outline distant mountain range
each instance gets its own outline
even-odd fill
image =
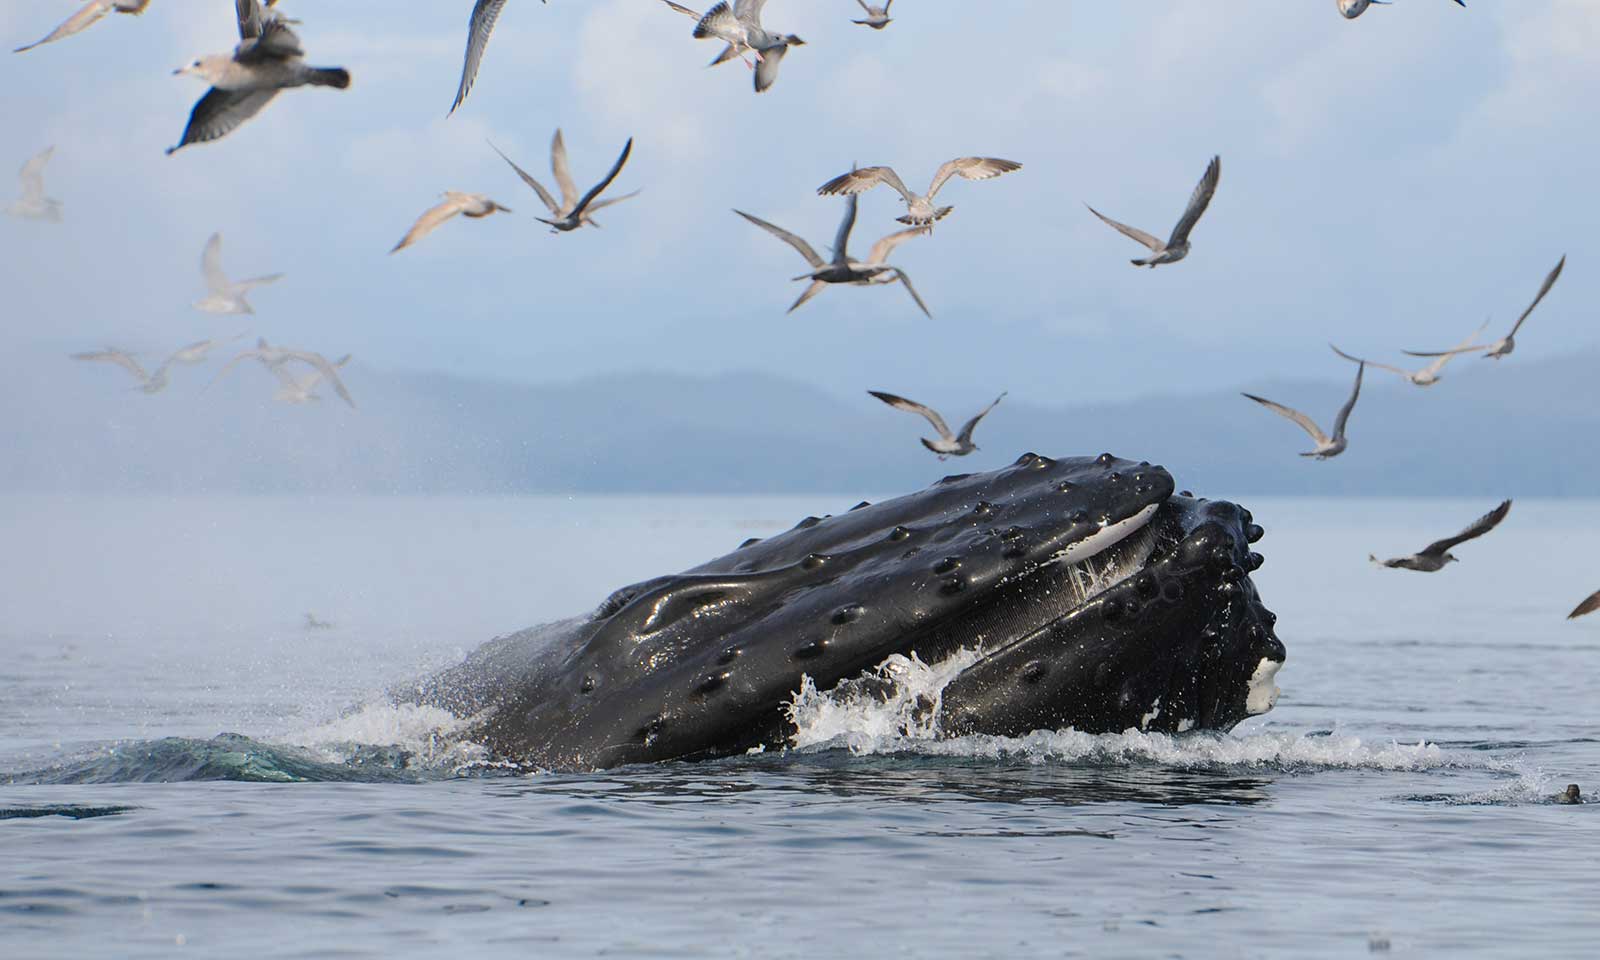
[[[979,427],[979,453],[941,464],[917,443],[927,424],[866,396],[837,396],[789,379],[756,373],[692,377],[641,371],[554,384],[522,384],[363,369],[358,358],[345,377],[361,408],[352,410],[333,398],[299,407],[274,402],[270,377],[252,366],[203,391],[215,367],[175,370],[171,388],[153,397],[126,390],[132,381],[113,368],[12,356],[0,388],[4,441],[0,456],[0,489],[12,491],[423,493],[692,493],[839,492],[853,496],[908,491],[950,472],[994,468],[1029,450],[1051,455],[1116,454],[1165,464],[1183,487],[1210,494],[1592,496],[1600,493],[1600,383],[1600,355],[1587,354],[1554,361],[1459,359],[1434,388],[1419,389],[1373,370],[1350,424],[1350,450],[1322,464],[1295,455],[1311,446],[1298,429],[1231,392],[1095,403],[1063,382],[1059,407],[1012,395]],[[1240,387],[1306,411],[1328,427],[1350,381],[1271,381],[1241,373]],[[993,396],[923,397],[958,423]]]

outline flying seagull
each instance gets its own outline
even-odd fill
[[[506,0],[476,0],[469,22],[469,33],[457,95],[448,114],[452,114],[464,101],[472,88],[486,47]]]
[[[1243,395],[1297,424],[1310,435],[1316,444],[1316,449],[1299,455],[1323,460],[1339,455],[1347,448],[1346,425],[1360,392],[1365,364],[1358,360],[1358,370],[1351,396],[1338,413],[1332,437],[1327,436],[1308,416],[1285,406],[1249,393]]]
[[[580,228],[586,221],[586,214],[599,196],[617,177],[631,154],[633,139],[630,137],[618,158],[606,176],[573,204],[564,214],[556,213],[556,219],[535,218],[551,227],[554,233],[568,232]],[[531,182],[524,174],[524,181]],[[558,172],[558,180],[562,179]]]
[[[1422,369],[1415,371],[1409,371],[1393,366],[1353,356],[1346,353],[1330,342],[1330,346],[1336,354],[1350,361],[1369,365],[1398,374],[1409,382],[1420,387],[1429,387],[1439,382],[1444,367],[1455,354],[1453,352],[1440,355]],[[1476,342],[1477,337],[1487,325],[1487,320],[1455,349],[1464,348]]]
[[[669,8],[696,21],[692,36],[696,39],[712,38],[721,40],[728,46],[710,66],[715,66],[737,55],[742,58],[747,53],[753,54],[759,61],[761,54],[751,45],[749,31],[745,23],[740,20],[726,2],[719,2],[704,14],[670,0],[663,0]],[[745,64],[754,67],[747,59]]]
[[[972,441],[972,434],[980,420],[992,410],[1007,394],[1003,392],[995,400],[965,423],[958,434],[952,434],[943,417],[936,411],[929,407],[902,397],[884,392],[869,390],[869,394],[896,409],[917,414],[927,419],[940,436],[937,440],[920,439],[923,445],[943,460],[950,456],[964,456],[979,449]]]
[[[194,308],[204,312],[220,314],[253,314],[254,310],[246,298],[246,294],[256,287],[274,282],[283,277],[281,272],[235,282],[229,280],[222,268],[220,256],[222,238],[220,233],[213,233],[208,240],[203,252],[201,267],[208,293],[206,297],[194,303]]]
[[[529,187],[534,190],[556,220],[563,222],[578,210],[580,199],[575,183],[571,175],[561,130],[557,128],[551,143],[551,168],[562,199],[558,202],[546,188],[492,143],[489,144]],[[586,203],[578,218],[578,225],[601,226],[590,216],[594,212],[637,195],[639,190],[622,196]]]
[[[302,404],[323,399],[315,391],[327,377],[322,368],[315,368],[309,372],[298,377],[287,370],[285,364],[269,365],[269,369],[280,380],[280,386],[274,395],[274,399],[291,404]],[[347,354],[328,365],[335,369],[344,368],[351,359],[351,355]]]
[[[263,338],[258,338],[257,346],[253,349],[244,351],[228,361],[210,383],[214,384],[241,361],[252,358],[256,359],[277,375],[277,369],[293,361],[305,363],[317,370],[343,400],[354,409],[356,405],[339,377],[335,368],[324,356],[315,352],[273,347]],[[348,356],[339,362],[348,360]]]
[[[1568,614],[1567,619],[1573,619],[1590,613],[1600,608],[1600,591],[1596,591],[1584,599],[1572,612]]]
[[[1510,332],[1503,338],[1487,345],[1461,346],[1440,352],[1402,351],[1408,355],[1422,357],[1444,357],[1462,353],[1487,350],[1484,356],[1488,358],[1499,359],[1511,354],[1515,348],[1514,337],[1523,323],[1548,293],[1564,269],[1565,255],[1546,277],[1536,297],[1518,319]]]
[[[1136,266],[1147,266],[1152,268],[1184,259],[1190,251],[1189,235],[1207,208],[1216,190],[1220,174],[1220,156],[1214,156],[1191,196],[1188,206],[1168,239],[1164,242],[1141,230],[1108,218],[1091,206],[1087,207],[1095,216],[1124,235],[1152,250],[1151,257],[1130,261]]]
[[[79,10],[42,39],[15,49],[16,53],[24,52],[39,46],[75,35],[97,22],[111,12],[136,15],[144,13],[151,0],[88,0]]]
[[[805,240],[773,224],[739,210],[733,212],[790,245],[806,259],[812,270],[793,279],[811,279],[811,283],[789,309],[791,313],[830,284],[847,284],[865,286],[900,282],[925,315],[932,317],[904,270],[885,262],[891,252],[908,238],[928,233],[928,227],[916,227],[898,231],[879,240],[872,247],[866,261],[856,261],[848,255],[848,240],[856,218],[857,198],[852,195],[847,198],[846,212],[837,231],[833,247],[834,259],[830,262],[823,260]]]
[[[422,214],[405,235],[391,250],[391,255],[413,244],[456,215],[461,214],[474,219],[486,217],[496,212],[513,212],[485,195],[465,193],[456,191],[445,191],[445,199]]]
[[[862,7],[866,14],[866,19],[851,21],[855,24],[866,25],[876,30],[883,30],[891,21],[889,10],[892,5],[893,0],[887,0],[882,7],[871,6],[864,0],[857,0],[858,4]]]
[[[8,214],[19,218],[55,222],[61,222],[61,201],[46,197],[42,172],[53,154],[54,146],[46,148],[28,160],[19,171],[19,179],[21,187],[21,196],[6,209]]]
[[[319,619],[311,611],[304,614],[303,628],[306,630],[321,630],[330,629],[335,626],[332,622]]]
[[[1010,160],[988,157],[962,157],[944,163],[937,169],[926,195],[914,195],[891,167],[885,166],[872,166],[855,170],[832,179],[817,189],[818,194],[823,196],[860,194],[880,184],[886,184],[899,192],[907,205],[907,214],[897,218],[899,222],[916,225],[930,224],[943,218],[953,210],[953,206],[934,208],[933,198],[951,177],[957,175],[969,180],[988,180],[1019,169],[1023,165]]]
[[[211,83],[211,89],[195,104],[181,142],[165,151],[169,155],[190,144],[212,141],[221,138],[261,111],[283,89],[308,85],[346,89],[350,83],[350,75],[344,68],[322,68],[305,65],[300,39],[288,26],[288,22],[270,9],[275,0],[271,0],[264,9],[260,0],[235,0],[241,41],[230,55],[203,56],[174,74],[198,76]]]
[[[780,65],[790,46],[803,46],[806,41],[793,34],[770,33],[761,23],[761,13],[766,0],[735,0],[731,10],[726,2],[719,2],[702,16],[677,3],[667,3],[672,9],[698,19],[693,35],[697,38],[715,37],[724,41],[727,45],[712,62],[712,66],[743,56],[748,52],[754,55],[757,61],[752,72],[755,93],[764,92],[775,83]]]
[[[1507,499],[1456,535],[1430,544],[1417,554],[1380,561],[1373,555],[1369,555],[1369,560],[1388,568],[1399,568],[1425,572],[1437,572],[1450,562],[1459,560],[1448,550],[1462,543],[1482,536],[1497,526],[1509,512],[1513,501]]]
[[[1372,5],[1389,5],[1393,0],[1336,0],[1339,11],[1346,19],[1353,19],[1359,17]],[[1466,7],[1464,0],[1454,0],[1459,6]]]
[[[152,373],[147,373],[131,354],[116,348],[108,348],[102,351],[70,354],[71,359],[80,361],[109,363],[123,368],[136,378],[140,383],[137,389],[147,394],[154,394],[160,392],[168,385],[167,370],[171,362],[170,358]]]
[[[244,334],[240,334],[229,338],[217,338],[198,341],[181,348],[168,358],[166,364],[177,363],[188,365],[196,365],[202,363],[213,349],[243,338]]]

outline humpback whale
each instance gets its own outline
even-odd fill
[[[787,745],[796,731],[787,709],[807,683],[821,692],[867,676],[894,656],[962,664],[931,705],[939,735],[1010,734],[1067,727],[1085,731],[1224,729],[1271,708],[1278,692],[1272,681],[1286,654],[1249,576],[1263,561],[1249,546],[1264,534],[1247,509],[1174,491],[1174,478],[1161,466],[1103,456],[1055,459],[1028,453],[1003,470],[946,477],[925,490],[824,518],[808,517],[789,530],[683,572],[623,587],[586,615],[490,640],[457,665],[392,694],[398,700],[444,708],[470,721],[467,735],[502,760],[547,769],[595,769],[630,763],[715,757]]]

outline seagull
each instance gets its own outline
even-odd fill
[[[228,338],[220,338],[197,341],[179,349],[168,358],[166,364],[177,363],[188,365],[196,365],[204,362],[211,350],[243,338],[244,333]]]
[[[350,75],[346,69],[309,67],[304,62],[300,39],[288,26],[288,22],[269,8],[277,1],[269,0],[265,10],[259,0],[235,0],[241,41],[230,55],[203,56],[174,74],[199,76],[212,84],[211,89],[195,104],[181,142],[165,151],[169,155],[190,144],[206,142],[221,138],[262,110],[282,89],[307,85],[346,89],[350,83]]]
[[[1568,614],[1567,619],[1574,619],[1592,612],[1600,608],[1600,591],[1597,591],[1584,599],[1572,612]]]
[[[1331,343],[1330,346],[1336,354],[1353,362],[1363,363],[1398,374],[1409,382],[1420,387],[1429,387],[1440,381],[1443,368],[1455,354],[1451,352],[1440,355],[1420,371],[1408,371],[1397,367],[1360,358],[1347,354]],[[1488,323],[1487,319],[1476,331],[1463,341],[1456,349],[1464,348],[1474,343]]]
[[[1511,354],[1515,347],[1514,336],[1531,313],[1545,297],[1561,274],[1564,267],[1565,255],[1546,277],[1536,297],[1518,319],[1510,332],[1503,338],[1487,345],[1468,346],[1464,345],[1445,351],[1434,352],[1402,351],[1408,355],[1422,357],[1443,357],[1486,349],[1485,358],[1499,359]]]
[[[313,352],[273,347],[263,338],[259,338],[256,348],[242,352],[228,361],[212,380],[213,385],[239,362],[254,357],[270,370],[275,370],[292,361],[298,361],[308,364],[320,372],[323,378],[334,387],[337,394],[353,409],[356,405],[337,374],[334,366],[323,355]]]
[[[928,227],[916,227],[898,231],[879,240],[872,247],[865,262],[851,259],[847,251],[849,237],[856,219],[857,197],[852,195],[847,198],[846,212],[838,228],[833,248],[834,258],[832,262],[824,261],[805,240],[773,224],[739,210],[734,212],[793,247],[806,259],[813,271],[791,279],[811,279],[811,283],[787,311],[791,313],[830,284],[847,284],[863,286],[900,282],[923,313],[931,319],[931,315],[905,272],[898,267],[887,264],[886,259],[894,249],[910,237],[927,234]]]
[[[548,190],[491,142],[491,147],[539,197],[555,219],[564,220],[577,208],[580,198],[571,175],[561,130],[557,128],[551,143],[551,168],[563,199],[558,203]],[[599,224],[589,215],[595,211],[638,195],[639,190],[622,196],[588,203],[579,218],[579,224],[599,228]]]
[[[485,217],[497,212],[513,212],[486,196],[447,190],[443,195],[445,199],[422,214],[412,226],[404,237],[391,249],[390,255],[411,245],[457,214],[476,219]]]
[[[331,622],[322,620],[318,618],[311,612],[304,613],[303,629],[308,630],[319,630],[330,629],[335,625]]]
[[[279,378],[281,384],[273,398],[289,404],[302,404],[323,399],[315,391],[326,378],[324,371],[320,368],[298,377],[289,372],[284,365],[269,365],[269,369]],[[335,369],[343,368],[351,359],[351,355],[347,354],[329,365]]]
[[[1466,541],[1480,537],[1492,530],[1506,517],[1513,502],[1508,499],[1503,501],[1495,508],[1475,521],[1463,531],[1454,536],[1431,543],[1417,554],[1381,561],[1369,554],[1369,561],[1388,568],[1399,568],[1425,572],[1437,572],[1450,562],[1459,560],[1448,550]]]
[[[1316,444],[1314,451],[1300,453],[1301,456],[1323,460],[1339,455],[1347,448],[1346,425],[1360,392],[1365,363],[1358,360],[1358,371],[1350,398],[1338,413],[1332,437],[1327,436],[1308,416],[1285,406],[1249,393],[1243,395],[1297,424],[1310,435]]]
[[[616,178],[630,156],[633,142],[631,136],[615,163],[606,176],[573,204],[564,214],[554,210],[555,219],[535,218],[551,227],[553,233],[568,232],[580,228],[587,220],[587,213],[596,199]],[[567,185],[571,183],[570,176],[563,177],[565,165],[563,162],[557,172],[557,178],[566,197]],[[533,182],[526,174],[522,174],[524,181],[533,186]],[[553,166],[555,166],[555,156],[553,143]],[[626,195],[616,200],[626,199]],[[556,139],[559,143],[559,131]],[[572,193],[577,193],[574,186]]]
[[[1346,19],[1353,19],[1362,15],[1371,5],[1389,5],[1393,0],[1336,0],[1339,11]],[[1454,0],[1459,6],[1466,7],[1464,0]]]
[[[1136,266],[1147,266],[1152,268],[1184,259],[1190,251],[1189,234],[1207,208],[1216,190],[1220,174],[1220,157],[1214,156],[1191,196],[1188,206],[1167,241],[1163,242],[1148,233],[1106,217],[1091,206],[1087,207],[1096,217],[1128,237],[1149,248],[1152,252],[1151,257],[1130,261]]]
[[[61,202],[45,196],[43,178],[43,170],[53,154],[54,146],[46,148],[27,161],[19,171],[19,179],[22,193],[18,200],[7,208],[7,213],[18,218],[56,222],[61,222]]]
[[[917,414],[927,419],[939,434],[939,440],[920,439],[923,445],[943,460],[950,456],[965,456],[979,448],[972,442],[972,434],[977,425],[1008,393],[1003,392],[995,400],[965,423],[958,434],[953,434],[940,414],[931,408],[899,396],[869,389],[870,395],[899,410]]]
[[[147,373],[131,354],[116,348],[108,348],[102,351],[70,354],[70,358],[77,361],[111,363],[126,370],[141,382],[139,387],[135,388],[147,394],[154,394],[160,392],[168,385],[167,370],[171,362],[170,358],[152,373]]]
[[[213,233],[208,240],[203,252],[201,267],[208,292],[207,296],[193,304],[194,308],[204,312],[220,314],[254,314],[254,310],[246,299],[246,294],[255,287],[275,282],[283,277],[282,272],[235,282],[229,280],[222,269],[220,255],[222,238],[220,233]]]
[[[969,180],[988,180],[1019,169],[1023,165],[1013,161],[988,157],[963,157],[946,162],[939,167],[926,194],[918,196],[910,191],[892,168],[885,166],[872,166],[851,171],[829,181],[817,189],[819,195],[855,195],[885,183],[900,193],[908,207],[907,214],[897,218],[898,222],[916,225],[930,224],[943,218],[953,210],[953,206],[934,208],[932,199],[951,177],[957,175]]]
[[[469,32],[462,72],[456,97],[448,114],[452,114],[464,101],[472,88],[487,44],[506,0],[476,0],[469,22]]]
[[[24,52],[39,46],[75,35],[97,22],[111,12],[136,15],[144,13],[151,0],[88,0],[78,11],[42,39],[15,49],[16,53]]]
[[[762,55],[751,45],[748,28],[735,14],[727,2],[719,2],[704,14],[670,0],[663,0],[668,7],[695,20],[696,24],[692,34],[695,39],[713,38],[722,40],[728,46],[710,66],[715,66],[731,58],[732,54],[743,57],[746,52],[753,54],[759,61]],[[746,59],[747,66],[755,66]]]
[[[889,10],[892,5],[893,0],[887,0],[882,7],[875,7],[870,5],[864,0],[857,0],[858,4],[864,9],[867,18],[862,20],[852,20],[853,24],[866,25],[875,30],[883,30],[891,21]]]
[[[676,3],[667,3],[672,9],[698,19],[694,34],[696,38],[715,37],[725,41],[726,47],[710,65],[715,66],[750,52],[757,60],[753,72],[755,93],[764,92],[775,83],[780,65],[790,46],[804,46],[806,41],[793,34],[778,34],[768,31],[759,20],[766,0],[735,0],[730,12],[727,2],[719,2],[702,16],[695,14],[693,10]]]

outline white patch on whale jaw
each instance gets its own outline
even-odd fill
[[[1283,665],[1283,662],[1262,658],[1254,671],[1250,680],[1245,705],[1246,713],[1252,716],[1264,714],[1273,708],[1281,692],[1274,682],[1275,675]]]

